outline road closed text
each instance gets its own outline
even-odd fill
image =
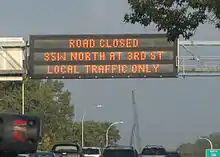
[[[61,75],[80,74],[120,74],[141,73],[147,73],[145,74],[152,73],[158,73],[169,72],[173,72],[173,65],[171,64],[132,64],[128,65],[124,64],[116,64],[114,65],[40,65],[40,67],[36,68],[35,69],[36,73],[40,74],[55,75]]]
[[[134,39],[135,38],[131,39],[70,39],[69,42],[69,48],[134,48],[139,47],[139,39]]]

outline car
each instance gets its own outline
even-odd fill
[[[41,151],[43,152],[38,152],[34,153],[36,154],[36,157],[55,157],[55,154],[52,152],[47,152]]]
[[[85,157],[101,157],[101,148],[97,147],[83,147],[82,150],[84,154]]]
[[[124,146],[120,145],[116,145],[114,146],[108,146],[105,148],[104,149],[102,155],[102,157],[139,157],[137,150],[132,146]]]
[[[18,154],[17,157],[36,157],[36,154],[34,153],[30,154]]]
[[[180,153],[176,151],[168,151],[170,152],[166,152],[168,153],[168,157],[180,157]]]
[[[42,151],[38,151],[40,152],[36,152],[31,154],[19,154],[16,156],[21,157],[55,157],[55,154],[51,152]]]
[[[51,150],[51,153],[52,151],[55,155],[55,157],[84,157],[84,155],[82,151],[82,149],[78,143],[76,142],[69,143],[67,142],[61,142],[63,143],[58,143],[53,146]]]
[[[158,156],[162,157],[166,157],[168,155],[166,149],[161,145],[146,145],[143,149],[141,155],[143,157],[154,157],[152,156],[156,157],[160,157]]]

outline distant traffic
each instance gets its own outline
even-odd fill
[[[18,156],[21,157],[180,157],[179,153],[174,151],[172,152],[168,152],[163,146],[159,145],[146,145],[142,150],[142,152],[138,152],[137,149],[132,146],[115,145],[104,147],[106,148],[92,147],[82,147],[76,142],[68,143],[62,142],[64,143],[58,143],[53,146],[52,149],[47,152],[37,152],[33,154],[22,154]]]

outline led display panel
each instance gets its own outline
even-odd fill
[[[177,68],[176,64],[177,56],[177,41],[173,42],[168,42],[165,34],[114,34],[110,35],[30,35],[30,45],[29,68],[28,73],[31,78],[42,79],[48,78],[49,79],[82,79],[105,78],[152,78],[171,77],[169,78],[177,77]]]

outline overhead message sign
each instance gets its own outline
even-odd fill
[[[30,40],[29,77],[42,79],[46,78],[67,79],[80,79],[103,78],[146,78],[177,77],[177,68],[176,64],[177,52],[177,41],[173,42],[168,42],[165,34],[119,34],[115,35],[31,35]]]

